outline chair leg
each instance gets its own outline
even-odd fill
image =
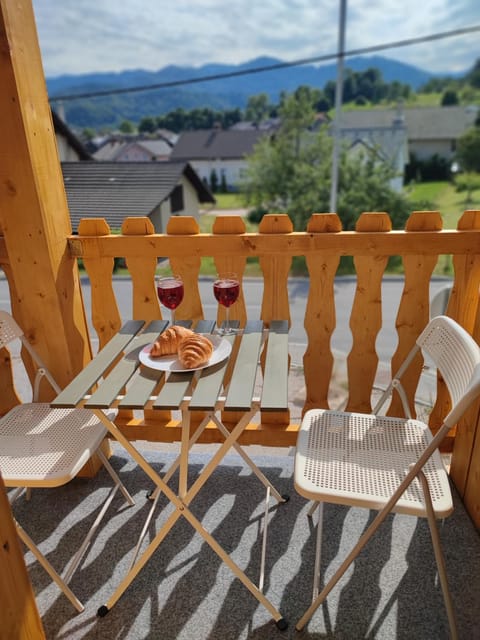
[[[312,603],[316,599],[319,593],[320,575],[321,551],[323,532],[323,502],[318,502],[316,503],[318,510],[317,530],[316,541],[316,547],[314,569],[313,587],[312,596]]]
[[[119,488],[123,495],[127,503],[132,507],[135,503],[133,499],[120,479],[118,475],[113,468],[106,457],[100,447],[96,452],[115,484]]]
[[[122,492],[127,502],[131,507],[134,503],[132,498],[102,451],[99,449],[97,453],[103,464],[114,481],[114,485],[107,498],[104,502],[100,511],[78,550],[72,559],[68,568],[63,577],[64,581],[68,584],[85,554],[90,542],[110,505],[118,489]]]
[[[78,612],[82,612],[84,608],[83,604],[78,599],[58,573],[55,570],[38,548],[33,541],[19,524],[16,520],[15,522],[17,531],[20,538],[23,542],[33,554],[52,579],[60,588]]]
[[[420,471],[418,475],[421,481],[426,507],[427,515],[433,547],[437,565],[439,578],[441,586],[448,618],[451,636],[452,640],[457,640],[458,636],[457,632],[455,615],[447,578],[446,565],[444,555],[442,549],[437,523],[431,499],[428,482],[423,471]]]

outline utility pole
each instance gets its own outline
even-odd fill
[[[335,113],[332,132],[333,136],[332,166],[331,177],[330,208],[330,212],[336,212],[337,202],[338,180],[338,171],[340,144],[340,121],[342,104],[343,84],[344,55],[345,49],[345,33],[347,0],[340,0],[339,32],[338,37],[337,72],[335,96]]]

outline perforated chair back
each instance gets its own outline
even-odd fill
[[[453,509],[449,479],[439,451],[441,442],[474,400],[480,396],[480,346],[460,325],[446,316],[437,316],[430,321],[385,391],[371,414],[312,409],[305,413],[298,435],[295,462],[295,486],[298,492],[318,505],[319,519],[314,574],[313,602],[296,625],[300,631],[391,511],[427,517],[429,525],[452,638],[457,638],[455,619],[436,519],[448,516]],[[327,502],[376,509],[378,513],[338,569],[319,594],[320,559],[322,524],[322,502]],[[432,361],[443,378],[451,397],[452,407],[437,432],[433,436],[427,424],[410,416],[407,395],[401,381],[408,368],[418,357],[420,350]],[[394,389],[399,393],[406,417],[380,416],[379,412]]]
[[[427,326],[417,340],[418,346],[433,360],[448,388],[453,407],[445,419],[445,423],[450,427],[454,425],[465,411],[469,404],[479,394],[480,376],[480,347],[470,335],[460,326],[447,316],[436,316]]]

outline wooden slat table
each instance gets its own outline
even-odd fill
[[[288,320],[274,320],[266,330],[261,321],[249,321],[241,332],[225,339],[239,344],[225,360],[196,372],[165,372],[140,365],[139,353],[146,346],[152,343],[167,326],[166,321],[154,321],[147,324],[141,321],[128,321],[122,328],[85,368],[50,404],[54,407],[87,407],[93,410],[103,422],[111,435],[124,447],[155,484],[150,513],[136,548],[131,568],[107,603],[99,608],[98,615],[105,616],[126,590],[180,517],[185,517],[195,529],[265,608],[269,611],[281,630],[288,625],[279,612],[262,592],[267,526],[264,530],[260,583],[258,587],[251,581],[191,512],[189,505],[231,447],[235,448],[267,489],[266,514],[270,494],[280,503],[289,498],[279,494],[238,443],[238,439],[257,411],[280,411],[288,409]],[[107,417],[105,411],[112,408],[127,409],[180,410],[182,417],[182,436],[178,459],[162,479],[137,449]],[[210,420],[214,422],[225,438],[193,484],[188,488],[187,479],[189,451]],[[165,495],[176,508],[137,560],[142,539],[161,493]],[[228,429],[221,421],[222,411],[239,412],[240,420]],[[193,411],[204,412],[205,416],[192,436],[190,426],[190,418]],[[214,322],[200,321],[195,327],[196,332],[209,333],[214,330]],[[177,494],[169,487],[168,482],[176,468],[180,468]],[[261,349],[265,347],[264,370],[259,374]],[[254,394],[256,388],[260,389],[259,395]],[[233,363],[233,354],[237,354]]]

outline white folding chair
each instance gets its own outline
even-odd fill
[[[314,501],[310,516],[318,505],[319,514],[312,603],[297,623],[297,630],[302,629],[390,512],[427,517],[429,525],[452,637],[457,638],[454,612],[448,587],[445,566],[436,520],[447,516],[454,510],[449,481],[438,447],[451,428],[455,425],[471,403],[480,395],[480,348],[472,337],[453,320],[444,315],[432,319],[417,340],[416,344],[378,402],[372,414],[312,409],[305,414],[298,435],[294,479],[296,490],[303,496]],[[323,502],[363,507],[380,511],[329,581],[318,594]],[[452,408],[434,437],[426,424],[410,417],[407,398],[401,383],[402,377],[420,350],[428,355],[442,375],[451,396]],[[379,412],[394,390],[400,394],[406,418],[379,416]]]
[[[15,522],[19,536],[78,611],[83,611],[83,605],[68,587],[68,583],[83,558],[92,538],[118,489],[122,492],[128,504],[133,505],[133,500],[104,455],[100,446],[107,432],[103,424],[91,411],[84,409],[51,409],[49,403],[37,402],[41,379],[45,376],[57,394],[60,389],[38,354],[31,345],[18,325],[8,313],[0,311],[0,349],[18,339],[27,350],[36,368],[36,373],[32,390],[32,402],[17,405],[0,419],[0,470],[6,487],[16,487],[9,494],[9,499],[12,504],[23,491],[27,490],[27,499],[32,488],[61,486],[72,480],[93,454],[97,454],[113,480],[114,485],[80,547],[71,560],[62,578],[55,570],[20,524]]]

